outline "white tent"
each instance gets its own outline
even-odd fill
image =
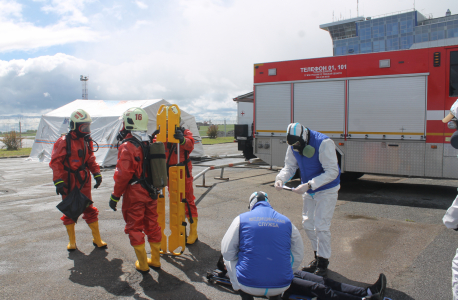
[[[83,109],[88,112],[92,119],[91,130],[91,136],[95,142],[99,143],[99,150],[95,153],[97,162],[103,167],[116,165],[117,157],[117,135],[122,127],[122,114],[128,109],[132,107],[141,107],[147,112],[149,117],[148,126],[148,133],[151,134],[156,128],[156,118],[158,109],[162,104],[169,105],[172,104],[162,99],[154,100],[107,101],[103,100],[76,100],[42,116],[40,122],[35,140],[30,156],[31,160],[37,160],[43,162],[49,162],[51,157],[52,149],[55,142],[61,135],[68,132],[69,118],[71,113],[77,109]],[[195,142],[195,147],[191,154],[194,157],[200,157],[204,156],[203,148],[195,120],[193,116],[181,110],[181,117],[184,122],[184,127],[190,130],[193,134]],[[95,143],[93,148],[97,149]]]

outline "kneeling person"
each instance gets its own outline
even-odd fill
[[[254,192],[249,199],[249,211],[238,216],[233,220],[222,241],[221,250],[226,268],[234,290],[239,290],[243,299],[253,299],[253,296],[266,296],[270,299],[279,299],[280,295],[289,287],[294,276],[292,272],[299,268],[303,255],[303,243],[300,233],[288,218],[275,211],[271,206],[266,193],[262,192]]]

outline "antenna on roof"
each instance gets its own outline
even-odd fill
[[[357,17],[359,17],[359,0],[357,0]]]
[[[82,75],[80,76],[80,80],[82,83],[82,99],[84,100],[88,100],[88,96],[87,81],[89,80],[88,76],[84,76]]]

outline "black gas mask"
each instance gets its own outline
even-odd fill
[[[117,141],[120,142],[125,138],[130,131],[125,129],[123,125],[123,128],[118,132],[117,137]]]
[[[298,136],[294,134],[290,134],[291,126],[291,125],[288,127],[287,140],[288,145],[292,146],[293,151],[297,152],[302,155],[308,158],[312,158],[315,153],[315,148],[311,146],[306,143],[304,138],[304,134],[309,134],[309,130],[304,130],[303,126],[297,123],[295,123],[301,127],[301,131],[300,136]]]

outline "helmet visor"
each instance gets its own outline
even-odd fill
[[[87,134],[91,133],[90,127],[90,123],[81,123],[83,124],[79,125],[79,131],[82,133]]]

